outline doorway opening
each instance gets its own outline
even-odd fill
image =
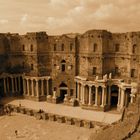
[[[116,85],[112,85],[111,88],[111,108],[117,108],[118,99],[118,95],[119,87]]]
[[[59,102],[62,103],[64,102],[65,95],[67,94],[67,85],[66,84],[62,82],[59,87],[60,89],[60,91]]]

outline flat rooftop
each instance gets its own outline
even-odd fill
[[[45,101],[41,102],[33,101],[25,99],[9,98],[3,98],[0,102],[0,103],[5,104],[19,105],[19,103],[23,106],[27,108],[38,110],[41,109],[48,113],[51,113],[64,116],[68,116],[70,117],[82,119],[86,120],[99,122],[103,123],[110,124],[117,121],[121,119],[121,114],[120,114],[116,112],[105,112],[89,110],[81,109],[80,107],[76,107],[68,106],[61,104],[56,104],[48,103]]]

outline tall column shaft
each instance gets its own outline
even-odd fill
[[[20,79],[20,75],[18,78],[18,90],[21,91]]]
[[[95,87],[95,106],[99,105],[98,104],[98,87]]]
[[[106,99],[107,101],[107,88],[105,86],[104,93],[104,105],[108,104],[107,103]]]
[[[47,80],[46,79],[47,83],[47,95],[49,95],[49,81]]]
[[[121,98],[121,91],[119,86],[118,97],[118,101],[117,106],[120,106]]]
[[[121,105],[120,103],[121,109],[124,105],[125,93],[125,89],[121,89]]]
[[[41,80],[41,93],[43,97],[44,95],[44,80],[45,79]]]
[[[26,95],[26,81],[23,77],[23,94]]]
[[[79,83],[77,81],[77,96],[78,100],[80,100],[79,91]]]
[[[36,96],[39,97],[38,84],[38,80],[36,80]]]
[[[109,86],[108,89],[108,104],[110,107],[111,103],[111,86]]]
[[[4,94],[6,95],[7,90],[6,89],[6,79],[4,77],[3,81],[4,79]]]
[[[105,88],[103,86],[102,88],[102,103],[101,105],[103,108],[104,104],[105,92]]]
[[[28,97],[30,94],[29,91],[30,93],[29,88],[29,79],[27,79],[27,93]]]
[[[80,98],[81,104],[83,100],[83,88],[81,83],[80,90],[80,96],[81,100]]]
[[[34,95],[34,82],[35,81],[31,80],[31,91],[33,97]]]
[[[14,83],[13,78],[12,76],[11,80],[12,92],[13,94],[14,92]]]
[[[92,101],[92,95],[91,90],[91,86],[89,86],[89,101],[88,105],[91,105]]]
[[[85,95],[84,97],[85,93],[85,88],[83,84],[82,86],[82,104],[85,104]]]

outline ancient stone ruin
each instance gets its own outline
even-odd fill
[[[140,46],[140,32],[116,33],[112,33],[105,30],[90,30],[82,34],[66,34],[54,36],[47,35],[46,32],[42,32],[28,33],[24,35],[14,34],[9,33],[5,34],[0,33],[0,65],[1,63],[0,72],[0,94],[1,98],[7,96],[21,96],[30,100],[43,101],[54,103],[61,103],[72,106],[79,106],[84,109],[97,110],[106,111],[115,108],[120,111],[131,102],[131,103],[135,102],[138,92],[138,82],[140,79]]]

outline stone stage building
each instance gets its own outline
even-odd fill
[[[112,33],[105,30],[90,30],[82,34],[66,34],[54,36],[48,35],[44,32],[28,33],[24,35],[5,33],[7,34],[0,34],[0,65],[1,63],[0,72],[0,97],[9,96],[21,96],[28,99],[40,101],[45,101],[55,103],[62,103],[66,105],[81,106],[83,109],[100,110],[106,111],[112,108],[116,108],[120,111],[131,102],[132,103],[136,100],[138,85],[140,78],[140,32],[116,33]]]

